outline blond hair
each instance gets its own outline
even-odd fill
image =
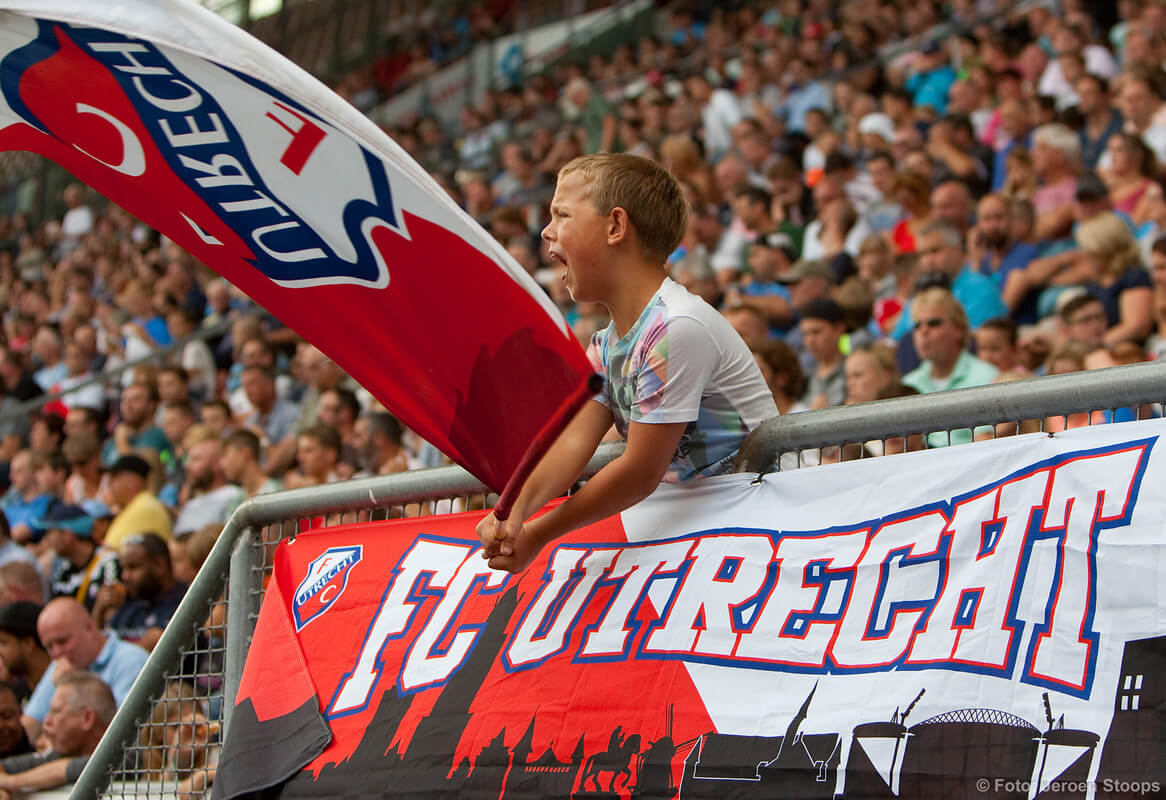
[[[1118,277],[1132,265],[1141,264],[1141,254],[1136,240],[1123,220],[1112,212],[1105,212],[1080,223],[1075,233],[1076,242],[1082,250],[1100,261],[1102,273],[1107,277],[1114,278]]]
[[[589,198],[599,214],[608,216],[616,206],[625,210],[645,253],[662,264],[679,244],[687,227],[688,205],[676,178],[652,160],[633,155],[603,153],[578,157],[559,169],[558,181],[577,172],[584,183]]]
[[[948,320],[963,331],[963,340],[966,347],[970,328],[968,319],[965,309],[949,290],[939,287],[932,287],[916,293],[911,300],[911,313],[914,320],[918,323],[920,309],[927,308],[938,308]]]

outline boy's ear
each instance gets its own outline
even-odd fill
[[[612,210],[609,216],[608,230],[607,240],[609,245],[617,244],[625,240],[629,236],[631,224],[629,216],[626,210],[616,205]]]

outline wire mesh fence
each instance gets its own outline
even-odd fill
[[[221,739],[229,725],[235,694],[278,542],[311,530],[346,524],[484,508],[493,503],[481,484],[459,468],[450,467],[347,482],[253,498],[232,517],[70,797],[75,798],[200,798],[213,778]],[[1072,427],[1160,416],[1166,395],[1166,362],[894,400],[779,417],[765,424],[745,443],[737,471],[762,473],[818,465],[1020,433],[1039,432],[1052,435]],[[587,476],[616,455],[619,448],[606,446],[588,467]]]

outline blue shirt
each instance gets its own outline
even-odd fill
[[[916,107],[927,105],[933,107],[939,116],[943,116],[946,110],[948,94],[951,86],[956,81],[956,73],[950,67],[945,65],[933,70],[912,75],[908,80],[905,88],[913,95],[913,102]]]
[[[965,266],[952,283],[952,293],[962,306],[967,314],[970,329],[975,329],[988,320],[1002,316],[1008,316],[1009,312],[992,278],[974,271]],[[892,335],[894,339],[899,340],[913,329],[914,322],[911,316],[911,308],[909,303],[901,314]]]
[[[119,707],[148,658],[148,654],[142,647],[119,640],[112,632],[105,631],[106,642],[96,658],[87,668],[103,680],[111,689]],[[54,678],[56,662],[52,662],[28,700],[24,713],[42,723],[47,713],[55,687]]]
[[[1020,242],[1013,245],[1002,257],[998,268],[993,272],[990,265],[991,256],[985,255],[979,266],[979,271],[992,279],[998,291],[1003,290],[1008,274],[1017,269],[1023,268],[1039,256],[1041,248],[1036,243]]]
[[[10,528],[14,528],[19,525],[27,525],[31,527],[34,520],[43,518],[53,498],[47,494],[39,494],[31,500],[26,501],[17,489],[10,489],[0,500],[0,505],[8,519]]]
[[[787,129],[792,132],[804,132],[806,116],[812,109],[818,108],[828,112],[831,107],[830,95],[826,88],[820,82],[812,81],[802,86],[796,87],[788,93],[781,107],[780,112],[786,123]]]

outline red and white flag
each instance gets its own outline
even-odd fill
[[[487,484],[500,491],[520,469],[532,440],[547,440],[587,397],[588,361],[557,310],[534,280],[415,162],[367,118],[297,66],[207,10],[185,0],[124,0],[110,4],[85,0],[0,0],[0,149],[32,151],[44,155],[157,229],[225,277],[329,356],[418,433]]]

